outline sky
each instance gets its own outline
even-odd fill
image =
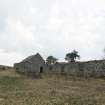
[[[78,51],[81,57],[81,61],[91,60],[98,59],[102,59],[104,55],[103,48],[104,50],[105,44],[105,0],[0,0],[0,64],[3,65],[12,65],[16,62],[19,62],[26,57],[30,55],[35,54],[38,52],[45,58],[50,55],[52,55],[62,61],[64,60],[66,53],[70,52],[74,49]]]

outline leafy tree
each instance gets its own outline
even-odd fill
[[[79,60],[80,56],[79,54],[78,56],[78,51],[74,50],[70,53],[66,54],[65,60],[67,60],[69,62],[76,62],[74,61],[78,58]]]
[[[47,57],[46,62],[48,64],[52,64],[56,63],[58,59],[52,56],[48,56],[50,57]]]

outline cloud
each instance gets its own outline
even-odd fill
[[[13,52],[9,52],[5,51],[2,49],[0,49],[0,65],[4,65],[5,64],[6,65],[13,66],[13,62],[19,62],[24,58],[21,54]]]
[[[48,55],[53,55],[57,57],[58,58],[64,58],[65,54],[74,49],[78,50],[80,54],[82,59],[80,60],[100,59],[103,54],[103,52],[102,51],[105,45],[104,39],[105,41],[105,30],[104,32],[105,26],[105,1],[103,0],[64,0],[37,0],[17,0],[0,0],[0,49],[1,49],[6,52],[0,52],[0,56],[4,56],[0,61],[2,64],[2,60],[5,65],[7,61],[11,63],[12,65],[15,61],[25,57],[29,55],[34,54],[39,51],[45,59]],[[11,61],[8,60],[8,55],[9,57],[13,57],[16,59]],[[14,57],[15,54],[18,57]]]
[[[8,28],[7,30],[9,33],[13,33],[15,35],[16,39],[20,41],[20,42],[23,41],[23,42],[26,41],[27,43],[32,42],[34,38],[33,39],[33,34],[31,28],[31,26],[27,26],[27,24],[25,27],[24,22],[23,24],[21,20],[17,20],[14,18],[10,18],[12,19],[8,19],[8,25],[7,29]]]

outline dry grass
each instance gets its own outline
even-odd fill
[[[19,75],[20,74],[15,73],[15,71],[13,70],[9,70],[7,71],[0,71],[0,105],[105,105],[105,80],[103,79],[92,79],[94,78],[87,79],[67,76],[61,75],[42,75],[42,78],[40,79],[27,78],[27,77]]]

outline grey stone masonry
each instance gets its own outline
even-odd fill
[[[34,75],[42,73],[65,73],[69,75],[79,76],[90,77],[104,77],[105,75],[105,60],[97,60],[85,62],[74,62],[68,63],[62,62],[60,63],[58,62],[52,65],[50,65],[46,64],[44,60],[38,52],[36,55],[29,56],[29,57],[25,59],[21,62],[19,63],[15,63],[14,65],[14,69],[15,67],[16,71],[24,74],[30,74]]]

